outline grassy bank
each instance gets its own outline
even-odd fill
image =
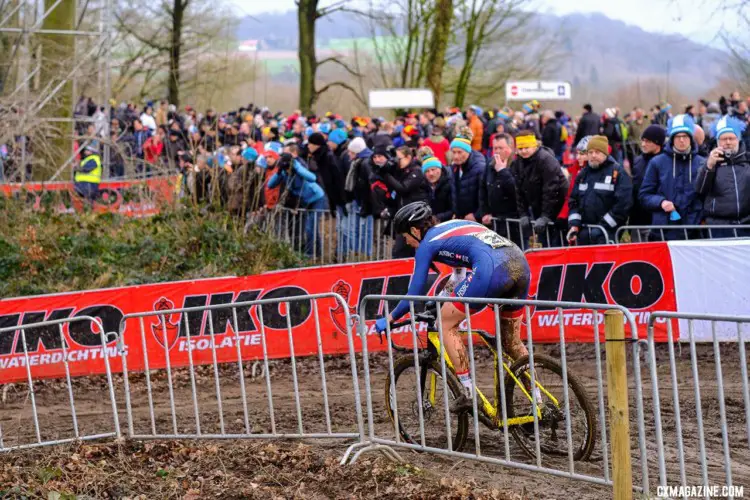
[[[287,246],[274,241],[265,234],[255,230],[246,235],[240,226],[223,212],[204,212],[190,207],[170,209],[158,216],[141,219],[131,219],[111,214],[60,214],[32,212],[22,208],[17,202],[0,197],[0,298],[87,289],[231,275],[245,275],[301,265],[299,257]]]

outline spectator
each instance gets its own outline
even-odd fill
[[[166,100],[161,100],[158,108],[155,114],[154,118],[157,126],[161,127],[162,126],[166,126],[168,123],[168,109],[169,105]]]
[[[157,167],[161,157],[164,153],[164,142],[163,142],[165,133],[163,128],[159,128],[154,135],[147,140],[143,147],[145,167],[147,175],[151,175],[154,167]]]
[[[707,225],[750,225],[750,161],[745,144],[739,140],[747,125],[730,117],[724,117],[716,123],[714,133],[718,142],[718,147],[711,151],[705,165],[699,172],[696,184],[698,192],[703,199]],[[750,236],[750,229],[715,229],[710,232],[710,237]]]
[[[282,153],[278,159],[278,169],[268,182],[268,186],[273,188],[283,183],[287,191],[298,200],[299,207],[312,211],[305,218],[305,253],[308,257],[315,258],[322,257],[321,246],[321,240],[319,232],[320,225],[320,213],[324,210],[329,209],[324,190],[317,183],[317,176],[306,168],[299,159],[294,158],[290,153]]]
[[[239,146],[230,147],[229,159],[235,167],[228,181],[228,209],[231,214],[243,220],[248,212],[256,212],[263,204],[263,178],[263,173],[261,168],[255,165],[258,155],[257,151],[251,148],[247,148],[243,152]]]
[[[484,205],[487,211],[481,219],[482,223],[490,227],[500,235],[510,238],[520,246],[521,242],[520,233],[517,227],[512,227],[505,219],[518,219],[518,208],[515,181],[509,167],[513,159],[514,153],[514,139],[508,134],[495,134],[491,140],[493,155],[487,167],[483,187],[479,195],[484,198]]]
[[[140,160],[137,171],[141,173],[144,169],[142,162],[144,158],[144,147],[151,135],[150,129],[144,127],[140,119],[136,119],[133,123],[134,132],[133,136],[134,144],[134,151],[137,159]]]
[[[125,159],[133,157],[133,146],[134,140],[133,135],[126,131],[120,131],[120,123],[117,118],[113,118],[111,122],[111,135],[110,139],[112,143],[109,149],[109,166],[111,179],[120,179],[124,177],[125,173]]]
[[[404,146],[396,150],[396,168],[387,168],[382,171],[383,180],[388,190],[395,193],[395,201],[391,215],[396,211],[407,204],[419,201],[429,202],[430,194],[430,189],[421,168],[414,160],[413,150],[408,146]],[[402,235],[397,235],[392,251],[393,258],[413,257],[414,249],[406,243]]]
[[[140,120],[144,127],[148,128],[153,134],[156,130],[157,126],[156,122],[153,116],[153,109],[149,106],[147,106],[144,111],[140,116]]]
[[[569,215],[568,220],[570,227],[567,236],[567,242],[585,245],[592,244],[605,244],[609,241],[607,235],[598,228],[584,226],[589,225],[603,226],[608,232],[613,234],[618,226],[625,224],[632,204],[632,182],[630,177],[608,152],[609,148],[607,138],[603,136],[594,136],[588,141],[587,150],[588,165],[580,171],[576,177],[569,201]]]
[[[666,139],[666,133],[665,129],[658,125],[649,125],[643,132],[641,136],[641,143],[640,148],[642,153],[634,159],[632,170],[633,186],[633,205],[630,216],[629,224],[635,226],[646,226],[651,225],[652,221],[651,211],[646,209],[641,203],[639,198],[639,194],[648,165],[650,161],[661,153]],[[631,233],[631,240],[639,242],[648,241],[649,229],[641,229]]]
[[[451,143],[452,161],[451,170],[454,182],[457,202],[456,218],[479,222],[486,211],[480,194],[485,177],[486,163],[485,157],[477,151],[471,149],[472,139],[465,136],[470,136],[471,132],[464,130],[465,135],[456,137]]]
[[[543,127],[542,134],[542,144],[551,150],[558,162],[562,162],[563,148],[564,144],[562,140],[562,128],[555,116],[553,110],[545,110],[542,114],[541,122]]]
[[[678,115],[669,120],[667,132],[668,140],[663,152],[649,161],[639,194],[640,204],[652,213],[652,225],[664,226],[696,225],[700,223],[702,215],[702,204],[699,196],[694,187],[694,182],[697,178],[699,169],[704,166],[705,160],[697,154],[697,145],[693,138],[694,130],[694,121],[687,115]],[[659,231],[659,238],[653,230],[650,238],[671,240],[697,237],[699,233],[695,231],[686,232],[679,231]]]
[[[471,149],[475,151],[481,151],[482,145],[482,138],[484,130],[484,126],[480,118],[482,112],[481,108],[475,105],[471,105],[467,111],[466,114],[468,125],[472,132]]]
[[[347,150],[351,163],[345,179],[345,191],[347,198],[351,203],[350,214],[356,218],[352,222],[354,226],[354,236],[350,244],[355,253],[364,254],[368,256],[372,256],[373,232],[374,221],[373,216],[373,207],[370,184],[371,173],[370,166],[370,159],[372,155],[372,150],[368,149],[363,138],[358,137],[350,140]]]
[[[623,145],[623,136],[621,123],[614,108],[608,108],[607,107],[602,125],[602,133],[607,139],[611,151],[611,155],[617,164],[622,164],[623,158],[622,143]]]
[[[528,236],[532,220],[534,232],[546,236],[548,232],[548,226],[555,220],[563,205],[568,187],[568,183],[560,165],[548,149],[539,147],[537,140],[533,131],[521,131],[516,138],[517,157],[510,167],[516,183],[518,208],[524,245]],[[543,246],[554,246],[559,243],[557,236],[553,230],[552,238],[546,237],[543,241]]]
[[[655,110],[654,117],[652,121],[653,124],[657,124],[663,127],[667,128],[667,123],[671,116],[670,111],[672,107],[670,103],[663,102],[659,105],[655,106]]]
[[[179,154],[187,149],[187,145],[179,128],[179,122],[173,122],[173,128],[170,128],[169,132],[168,139],[165,145],[165,155],[170,169],[176,168],[179,162]]]
[[[631,166],[633,165],[637,156],[641,154],[640,146],[638,141],[643,137],[643,133],[649,125],[645,118],[644,112],[642,108],[635,108],[633,112],[633,118],[628,125],[628,140],[626,144],[626,152]]]
[[[444,137],[445,124],[445,120],[440,117],[436,118],[432,127],[432,134],[425,139],[423,145],[431,149],[434,156],[440,161],[441,165],[448,165],[447,154],[450,149],[450,142]]]
[[[436,157],[431,155],[432,151],[427,148],[426,156],[422,157],[421,167],[430,189],[429,193],[430,195],[429,201],[433,214],[441,223],[454,218],[456,207],[455,185],[452,181],[449,170],[441,164]]]
[[[345,212],[345,205],[343,193],[343,186],[342,177],[337,164],[336,158],[328,146],[326,137],[322,133],[318,132],[312,134],[308,140],[308,169],[316,175],[317,181],[324,189],[328,203],[328,207],[334,215],[339,210]]]
[[[580,140],[587,136],[591,136],[598,135],[600,131],[600,118],[595,114],[593,112],[591,104],[586,104],[583,106],[584,112],[579,121],[578,126],[573,144],[573,147],[576,147]]]
[[[77,194],[84,199],[84,205],[89,208],[93,208],[93,203],[97,197],[102,175],[102,169],[98,143],[94,141],[89,141],[84,146],[82,152],[82,159],[79,166],[75,169],[74,178],[74,188]]]
[[[269,210],[273,209],[279,204],[281,185],[271,187],[269,184],[270,179],[276,174],[278,170],[277,166],[279,157],[282,151],[282,145],[277,142],[269,142],[264,145],[263,155],[259,156],[255,164],[264,170],[264,182],[263,197],[265,201],[265,207]]]

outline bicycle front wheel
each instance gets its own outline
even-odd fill
[[[439,362],[433,362],[426,366],[420,366],[421,377],[415,372],[414,360],[410,357],[403,357],[394,362],[394,383],[392,388],[390,375],[386,378],[385,391],[386,410],[395,428],[397,414],[399,433],[404,442],[421,445],[420,408],[420,394],[421,401],[424,435],[424,446],[433,448],[448,449],[448,429],[450,430],[452,449],[459,452],[462,448],[468,435],[468,416],[466,412],[455,414],[448,411],[448,419],[450,426],[446,426],[446,412],[444,387],[447,387],[448,405],[462,393],[461,384],[450,370],[446,368],[447,384],[443,383],[441,366]]]
[[[558,361],[546,355],[534,354],[534,371],[537,390],[530,393],[537,393],[537,405],[542,414],[538,421],[541,453],[556,456],[568,456],[568,447],[566,425],[563,373],[562,367]],[[572,447],[574,460],[587,460],[593,451],[596,437],[596,422],[595,413],[583,385],[569,370],[567,375]],[[509,420],[515,417],[533,416],[532,402],[512,377],[506,376],[505,384],[507,410]],[[508,426],[509,430],[523,451],[531,458],[536,458],[534,422]],[[529,356],[524,356],[512,364],[511,371],[518,380],[522,382],[527,392],[531,385]]]

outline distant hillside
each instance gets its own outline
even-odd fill
[[[670,87],[687,96],[697,97],[715,87],[726,72],[727,54],[720,50],[696,43],[682,36],[655,34],[599,14],[575,14],[561,17],[537,14],[535,21],[547,32],[559,32],[564,55],[553,74],[547,76],[571,81],[575,89],[585,88],[588,92],[609,93],[637,82],[658,79],[666,83],[668,77]],[[239,40],[254,39],[262,40],[268,50],[297,50],[297,27],[296,12],[290,11],[282,14],[265,14],[241,20],[237,30]],[[365,23],[347,14],[338,13],[320,20],[317,33],[319,46],[327,47],[332,39],[370,37],[369,28]]]

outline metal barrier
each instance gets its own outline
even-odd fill
[[[549,222],[543,234],[536,234],[532,227],[524,228],[520,219],[508,218],[504,219],[492,218],[491,228],[498,234],[511,240],[524,251],[536,250],[546,248],[555,248],[571,246],[567,240],[567,228],[560,228],[555,223]],[[581,227],[594,236],[589,244],[612,244],[609,233],[603,225],[585,224]]]
[[[379,450],[409,449],[555,475],[603,485],[611,485],[600,341],[601,310],[621,310],[633,340],[638,337],[634,317],[623,307],[603,304],[497,299],[474,299],[450,297],[421,297],[394,295],[368,295],[361,300],[359,328],[362,346],[369,440],[351,446],[342,460],[355,462],[364,451]],[[449,409],[449,395],[455,399],[460,386],[453,372],[449,372],[444,350],[430,358],[418,346],[415,304],[435,300],[438,304],[435,328],[431,342],[438,341],[443,346],[444,336],[439,304],[446,302],[487,305],[493,309],[495,335],[472,330],[472,319],[467,309],[465,321],[468,336],[474,338],[474,333],[503,360],[500,311],[505,306],[523,307],[526,326],[528,360],[521,363],[522,368],[508,368],[497,362],[492,370],[496,390],[494,408],[484,396],[472,391],[472,409],[469,413],[473,429],[473,452],[454,449],[462,444],[459,434],[468,432],[468,425]],[[364,312],[380,309],[373,302],[383,302],[385,317],[390,313],[390,302],[408,300],[410,304],[410,345],[403,358],[394,361],[393,331],[386,329],[388,386],[384,403],[374,396]],[[595,381],[597,409],[593,410],[581,402],[588,392],[577,377],[569,376],[563,308],[590,311],[589,323],[592,327],[595,375],[586,377]],[[553,308],[559,323],[559,343],[553,347],[559,350],[559,363],[536,351],[532,333],[532,308]],[[646,457],[638,350],[638,342],[632,342],[633,370],[640,456]],[[572,393],[584,414],[584,439],[599,439],[598,449],[593,450],[594,443],[581,445],[574,452],[571,409]],[[546,365],[557,365],[562,388],[550,389],[546,378],[541,389],[548,398],[546,403],[538,402],[529,387],[536,387],[536,380],[543,378],[536,372]],[[553,427],[564,424],[565,444],[556,454],[567,459],[550,457],[547,445],[556,442],[556,433],[541,416],[558,411]],[[471,340],[468,344],[468,360],[473,386],[477,388],[478,372],[487,373],[487,366],[477,356]],[[503,445],[500,449],[482,446],[482,442],[497,440],[497,431],[480,438],[480,422],[490,429],[502,431]],[[416,381],[402,393],[396,385],[398,375],[413,367]],[[519,412],[514,406],[514,388],[531,400],[520,414],[523,422],[510,419]],[[526,456],[532,456],[535,463],[531,464],[511,456],[510,433]],[[391,417],[390,425],[381,426],[373,408],[382,403]],[[576,470],[576,461],[593,453],[602,463],[584,463]],[[408,417],[416,421],[407,433],[401,423]],[[441,397],[435,396],[437,378],[442,378]],[[542,444],[541,431],[550,433]],[[533,438],[524,445],[522,440],[530,437],[533,427]],[[425,429],[429,423],[441,430]],[[597,418],[600,426],[598,437],[595,430]],[[581,428],[576,424],[576,440]],[[429,387],[426,378],[428,369],[430,373]],[[548,405],[552,400],[555,404],[554,410]],[[442,423],[432,420],[437,415]],[[442,403],[443,411],[435,409]],[[542,463],[542,448],[546,465]],[[524,383],[522,373],[527,373]]]
[[[294,209],[279,207],[263,216],[262,223],[264,228],[277,238],[290,244],[294,251],[301,253],[314,262],[324,264],[336,262],[340,263],[390,259],[393,242],[392,232],[387,221],[369,216],[365,217],[357,215],[351,210],[346,213],[339,209],[335,214],[328,210]]]
[[[645,225],[623,226],[618,229],[615,234],[615,243],[621,243],[625,232],[630,233],[630,243],[640,243],[652,241],[703,239],[750,237],[750,225],[703,225]],[[665,238],[665,232],[668,237]]]
[[[121,339],[125,339],[126,325],[138,324],[139,335],[128,335],[128,340],[142,344],[144,374],[136,377],[128,369],[128,359],[122,355],[128,436],[137,439],[201,438],[216,439],[321,438],[364,439],[364,427],[349,310],[345,301],[337,294],[327,293],[128,314],[120,322]],[[331,384],[326,372],[319,318],[319,300],[334,301],[345,313],[347,343],[351,372],[349,376],[334,375],[336,400],[329,399]],[[302,355],[317,355],[317,362],[301,360],[295,342],[291,318],[294,314],[302,323],[314,321],[317,348]],[[266,342],[275,335],[286,337],[281,341],[289,345],[290,361],[279,361],[272,367]],[[161,337],[161,348],[150,353],[147,348],[145,318],[157,319],[152,333]],[[256,359],[262,364],[262,377],[255,377],[253,367],[249,381],[244,363]],[[260,357],[243,359],[242,346],[259,345],[262,349]],[[187,354],[187,368],[173,367],[178,356],[184,358]],[[260,331],[248,326],[254,308]],[[207,364],[201,366],[194,358],[202,356]],[[291,372],[291,384],[280,375]],[[223,335],[221,354],[218,346],[218,335]],[[303,418],[303,414],[319,420],[314,423]],[[300,366],[306,370],[308,376],[300,377]],[[164,364],[164,369],[154,370],[156,363]],[[281,386],[274,391],[272,377]],[[349,383],[352,389],[339,391]],[[180,315],[176,324],[172,315]]]
[[[650,316],[648,331],[650,380],[652,392],[654,441],[657,452],[654,468],[658,465],[660,491],[669,496],[684,496],[680,491],[702,484],[708,492],[715,488],[721,496],[731,498],[743,496],[742,485],[750,485],[750,470],[747,459],[750,455],[750,396],[746,350],[746,339],[750,337],[750,325],[743,331],[742,324],[750,324],[750,316],[737,316],[656,312]],[[679,320],[681,333],[686,331],[689,344],[689,370],[679,364],[681,353],[675,353],[675,340],[673,330],[673,320]],[[658,355],[654,339],[655,323],[666,321],[668,363],[662,362],[663,352]],[[705,341],[710,339],[710,351],[698,343],[698,335]],[[666,449],[665,443],[673,443],[676,439],[676,457],[673,449]],[[675,482],[685,489],[670,494]],[[667,388],[664,395],[660,390],[659,374],[665,376],[660,385]],[[712,358],[715,370],[712,374],[709,365]],[[717,326],[725,326],[724,332],[717,332]],[[728,341],[725,348],[721,349],[720,341]],[[696,333],[696,321],[703,330]],[[723,464],[723,478],[720,470],[719,463]],[[735,375],[725,378],[725,372]]]
[[[23,404],[15,407],[11,404],[4,404],[0,419],[0,452],[110,437],[121,438],[110,359],[107,337],[117,332],[105,333],[100,319],[89,316],[78,316],[73,318],[45,321],[29,324],[0,328],[0,335],[20,331],[16,341],[16,353],[20,345],[23,350],[23,363],[27,376],[28,400],[30,404],[30,416]],[[98,328],[102,347],[89,348],[99,351],[105,365],[111,416],[100,408],[92,409],[91,402],[87,400],[88,406],[83,412],[87,418],[80,419],[71,376],[70,363],[73,362],[68,351],[68,341],[63,331],[63,325],[87,321]],[[67,392],[67,404],[58,392],[48,386],[42,395],[34,384],[40,384],[41,377],[35,377],[31,367],[50,362],[63,363],[65,370],[65,384]],[[46,338],[47,342],[55,343],[59,341],[61,352],[59,356],[48,353],[42,354],[30,354],[27,339],[27,330],[35,334],[34,351],[40,338]],[[101,424],[100,415],[112,426],[104,432],[96,428]],[[69,406],[70,426],[61,432],[61,422],[65,422]],[[33,427],[33,433],[29,428],[29,419]],[[40,413],[40,407],[45,410]]]

